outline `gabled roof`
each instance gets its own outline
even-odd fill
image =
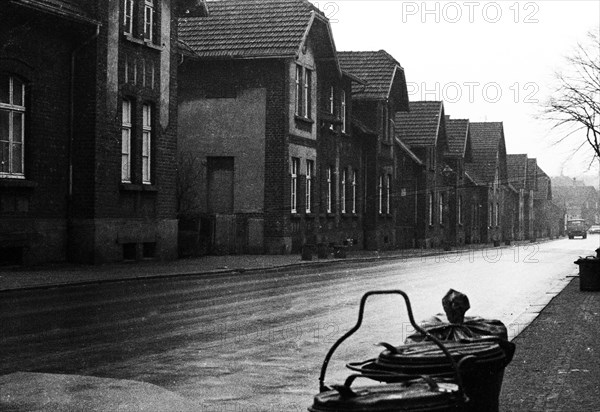
[[[526,185],[527,169],[527,154],[507,154],[507,166],[509,183],[513,185],[517,189],[525,189]]]
[[[488,184],[494,181],[497,166],[503,167],[498,161],[504,148],[504,141],[503,126],[502,122],[470,122],[470,129],[471,143],[473,155],[472,162],[467,164],[466,168],[478,184]]]
[[[552,198],[550,178],[537,164],[536,166],[537,184],[537,188],[534,194],[534,199],[543,200],[551,200]]]
[[[319,39],[328,37],[328,41],[318,42],[320,44],[330,44],[327,55],[335,59],[335,48],[328,19],[316,7],[306,0],[221,0],[207,2],[209,12],[207,17],[187,17],[179,19],[178,37],[194,51],[199,58],[216,59],[281,58],[295,57],[300,53],[315,22],[321,22],[318,28]]]
[[[527,160],[527,176],[526,180],[527,186],[527,190],[537,190],[537,161],[535,158],[531,158]]]
[[[353,85],[352,93],[353,99],[376,100],[381,100],[388,99],[393,91],[394,81],[400,81],[402,90],[398,90],[399,94],[398,99],[400,104],[405,108],[408,104],[408,98],[404,70],[396,59],[384,50],[376,51],[346,51],[338,52],[338,57],[342,70],[349,72],[364,81],[365,85]]]
[[[450,116],[446,116],[446,121],[445,123],[449,149],[449,154],[452,155],[465,156],[467,148],[469,128],[469,119],[450,119]]]
[[[395,123],[396,137],[398,138],[410,147],[416,147],[431,146],[436,144],[443,116],[443,102],[439,101],[418,101],[409,103],[409,112],[397,112],[395,116]]]

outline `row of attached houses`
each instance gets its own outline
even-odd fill
[[[527,155],[507,155],[502,123],[478,123],[446,116],[443,101],[409,102],[404,68],[386,51],[337,51],[327,16],[306,0],[142,0],[107,0],[92,2],[73,0],[9,0],[1,10],[0,49],[0,262],[33,264],[54,261],[100,262],[139,259],[172,259],[180,255],[251,253],[297,253],[305,245],[342,245],[373,250],[415,247],[439,247],[537,238],[558,232],[540,218],[538,204],[551,209],[550,180]]]

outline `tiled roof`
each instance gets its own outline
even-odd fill
[[[313,13],[322,21],[327,21],[326,17],[314,6],[306,0],[221,0],[207,2],[209,13],[208,17],[188,17],[179,19],[178,36],[201,58],[236,58],[293,57],[298,52],[309,26]]]
[[[527,154],[507,154],[507,165],[509,182],[517,189],[525,189],[526,182],[527,164]]]
[[[433,145],[436,143],[442,114],[443,116],[443,103],[439,101],[419,101],[409,103],[409,112],[397,112],[395,116],[395,123],[396,137],[398,138],[410,147],[419,147]]]
[[[496,170],[497,157],[499,153],[501,140],[503,137],[503,126],[501,122],[470,122],[469,127],[470,131],[473,162],[466,164],[466,170],[476,179],[476,183],[481,184],[488,184],[494,181]]]
[[[353,99],[386,99],[389,95],[394,76],[396,70],[401,70],[400,74],[404,76],[403,70],[399,63],[389,54],[383,50],[377,51],[346,51],[338,52],[338,57],[342,70],[352,74],[365,82],[365,85],[353,84]]]
[[[537,189],[534,193],[534,199],[545,200],[551,200],[552,196],[551,195],[551,185],[549,176],[536,164],[537,185]]]
[[[449,154],[463,156],[465,152],[467,140],[467,135],[469,128],[469,119],[451,119],[447,115],[445,123],[447,138],[448,138]]]
[[[533,159],[528,159],[527,162],[527,190],[537,190],[537,161],[534,157]]]

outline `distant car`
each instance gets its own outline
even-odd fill
[[[567,232],[569,239],[574,239],[575,236],[580,236],[585,239],[587,237],[586,222],[584,219],[571,219],[567,221]]]
[[[591,234],[599,234],[600,232],[600,225],[593,225],[588,229],[588,233]]]

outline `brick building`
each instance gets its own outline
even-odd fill
[[[179,160],[181,181],[196,175],[189,187],[180,187],[179,204],[183,222],[190,222],[208,246],[204,251],[191,247],[188,253],[288,253],[299,250],[305,243],[362,243],[362,143],[352,136],[352,76],[342,73],[337,57],[328,19],[308,1],[254,1],[228,0],[208,3],[208,13],[189,14],[178,23],[183,60],[179,68],[180,93],[179,108]]]
[[[524,240],[529,238],[529,234],[527,228],[527,223],[533,218],[526,215],[534,213],[529,206],[529,201],[531,194],[527,184],[527,154],[507,154],[507,163],[508,183],[514,187],[517,191],[515,200],[516,204],[515,206],[516,212],[514,230],[514,240]]]
[[[0,113],[2,152],[2,169],[0,173],[0,248],[3,261],[29,264],[56,261],[102,262],[146,257],[173,258],[176,250],[176,223],[174,193],[175,171],[169,166],[174,163],[176,138],[175,69],[175,28],[171,23],[171,0],[146,1],[142,6],[130,1],[78,2],[69,0],[35,1],[12,0],[3,5],[0,33]]]
[[[446,128],[448,139],[448,151],[443,158],[450,169],[446,171],[442,170],[446,182],[450,189],[449,206],[450,223],[452,234],[453,244],[459,245],[475,243],[479,242],[480,231],[478,218],[479,200],[479,193],[476,189],[472,180],[465,171],[465,164],[473,161],[469,123],[468,119],[450,119],[450,116],[446,116]]]
[[[447,246],[455,243],[456,233],[451,226],[450,215],[450,197],[455,187],[443,174],[446,164],[443,157],[448,151],[448,144],[443,103],[438,101],[409,102],[409,112],[399,112],[395,114],[396,137],[410,148],[422,162],[424,166],[416,176],[417,186],[415,203],[416,213],[416,231],[417,245],[424,248]]]
[[[501,122],[470,122],[470,129],[472,141],[473,161],[466,164],[467,173],[471,176],[479,190],[480,210],[479,216],[480,220],[480,238],[483,243],[506,241],[513,238],[512,231],[513,223],[511,219],[511,213],[506,210],[505,199],[509,193],[508,181],[505,144],[503,126]]]
[[[407,145],[396,139],[394,117],[396,112],[402,112],[408,110],[408,96],[404,71],[399,62],[383,49],[376,51],[345,51],[337,53],[343,69],[363,81],[353,84],[352,94],[353,108],[353,121],[356,136],[363,142],[364,185],[364,248],[372,250],[415,246],[415,202],[417,177],[423,164]]]

